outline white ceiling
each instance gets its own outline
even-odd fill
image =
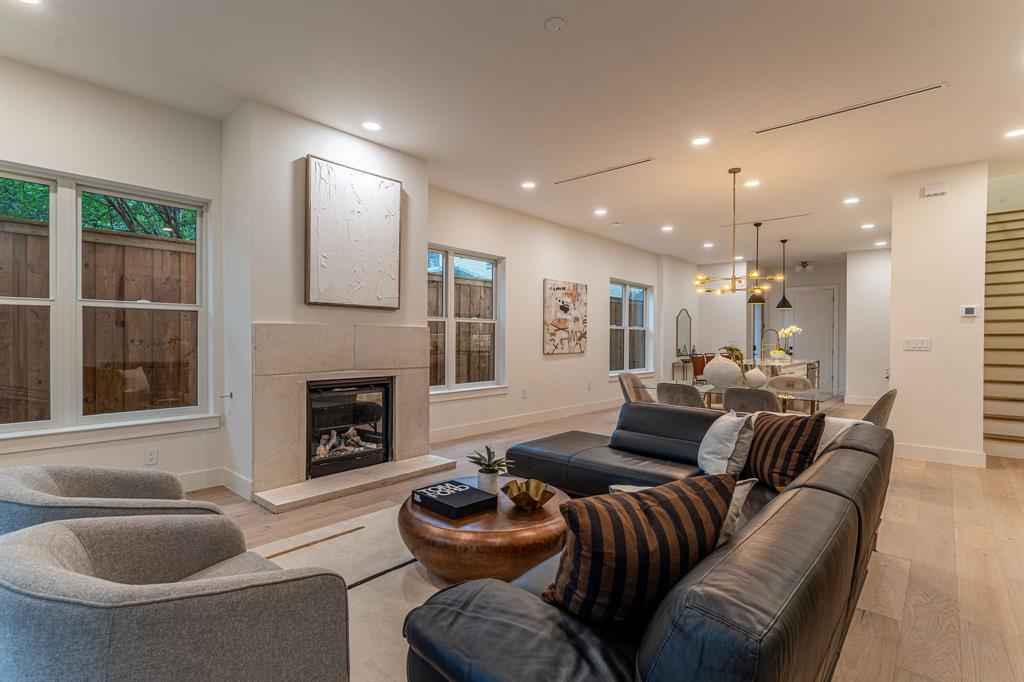
[[[1004,131],[1024,127],[1024,2],[766,2],[736,3],[544,2],[513,0],[434,0],[375,2],[188,0],[113,1],[43,0],[37,5],[0,1],[0,54],[220,119],[247,98],[263,101],[430,160],[432,184],[634,245],[702,263],[728,259],[729,166],[742,166],[741,180],[758,178],[760,188],[739,190],[739,221],[808,212],[809,217],[766,225],[761,245],[788,236],[790,260],[824,258],[887,238],[890,207],[887,178],[902,172],[982,159],[1024,157],[1024,137],[1007,141]],[[949,83],[946,89],[771,133],[753,135],[755,129],[937,82]],[[651,164],[557,187],[550,184],[557,179],[649,156]],[[542,28],[546,16],[563,16],[568,25],[558,34]],[[752,258],[752,228],[741,231],[740,252]],[[359,127],[366,118],[381,121],[384,130],[368,134]],[[713,143],[697,149],[689,144],[696,135],[709,135]],[[526,178],[539,183],[532,193],[519,188]],[[856,207],[840,203],[850,194],[863,198]],[[597,205],[609,209],[604,219],[591,215]],[[864,221],[878,224],[871,232],[858,228]]]

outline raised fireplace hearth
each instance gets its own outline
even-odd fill
[[[394,457],[393,448],[393,377],[376,377],[371,378],[307,381],[307,479],[392,461]]]

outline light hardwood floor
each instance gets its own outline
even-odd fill
[[[896,458],[894,465],[876,553],[834,679],[842,681],[957,682],[961,680],[985,682],[1024,681],[1024,461],[990,457],[987,470]],[[275,516],[221,487],[194,492],[189,497],[215,502],[241,525],[252,547],[403,502],[411,488],[437,480],[437,473]],[[434,445],[433,453],[458,460],[458,468],[443,475],[471,475],[473,470],[464,457],[487,442],[500,452],[515,443],[569,430],[611,433],[619,411],[607,410]],[[834,416],[859,418],[867,409],[832,401],[821,407]]]

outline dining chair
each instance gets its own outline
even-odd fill
[[[775,412],[781,412],[782,408],[778,399],[772,392],[764,390],[739,387],[725,389],[723,397],[723,410],[728,411],[732,410],[738,413],[751,413],[760,411]]]
[[[687,384],[662,382],[657,384],[656,390],[658,402],[664,404],[688,407],[705,407],[704,398],[698,389],[691,385]]]
[[[624,371],[619,373],[618,377],[621,389],[626,403],[639,402],[657,402],[644,387],[639,377],[633,373]]]
[[[886,428],[891,412],[893,408],[897,393],[897,389],[892,389],[879,398],[864,417],[864,420],[882,428]]]

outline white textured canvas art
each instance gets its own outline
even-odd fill
[[[313,156],[307,156],[307,266],[306,303],[397,309],[399,305],[401,185],[398,181],[351,168]]]
[[[549,279],[544,279],[543,311],[544,335],[543,353],[547,355],[552,354],[579,354],[586,352],[587,340],[587,284]]]

